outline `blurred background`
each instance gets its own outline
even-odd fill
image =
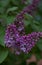
[[[38,42],[37,43],[33,49],[27,54],[23,54],[23,53],[19,55],[12,54],[9,50],[9,49],[6,48],[4,42],[4,38],[5,32],[7,25],[12,23],[15,19],[17,14],[23,10],[23,8],[27,6],[28,5],[32,4],[32,0],[0,0],[0,65],[42,65],[42,39],[38,40],[40,41]],[[33,32],[34,31],[38,32],[38,31],[42,32],[42,0],[40,0],[37,7],[36,11],[34,12],[33,13],[34,16],[32,16],[28,14],[25,15],[25,20],[24,21],[26,28],[25,27],[26,34],[29,33]]]

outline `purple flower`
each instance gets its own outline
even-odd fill
[[[25,30],[24,27],[25,29],[23,20],[24,18],[24,14],[26,13],[30,13],[28,14],[33,15],[33,10],[34,12],[36,8],[39,1],[40,0],[33,0],[33,3],[32,4],[28,6],[28,5],[17,15],[15,20],[14,23],[15,24],[20,35],[23,35],[25,34]],[[21,33],[22,33],[23,34],[21,34]]]
[[[10,25],[8,25],[5,36],[5,45],[8,47],[14,46],[16,42],[16,38],[20,37],[19,36],[19,34],[17,30],[16,25],[12,24]]]
[[[23,14],[27,13],[31,15],[33,15],[33,12],[36,10],[39,0],[33,0],[33,3],[31,5],[27,5],[23,10]]]
[[[37,42],[37,40],[38,42],[41,37],[42,39],[42,32],[31,32],[33,33],[20,37],[19,41],[20,43],[20,51],[27,53],[30,51],[31,51],[31,50],[35,45]]]
[[[31,34],[25,35],[20,36],[18,31],[16,30],[16,26],[14,25],[9,25],[6,31],[5,39],[5,43],[6,47],[10,48],[13,47],[14,47],[14,49],[15,53],[16,53],[20,54],[21,52],[28,53],[30,50],[31,52],[31,50],[35,45],[37,42],[37,40],[38,42],[41,37],[42,39],[42,32],[32,32]]]
[[[14,22],[14,24],[9,24],[11,25],[7,26],[5,37],[5,43],[6,47],[11,48],[13,47],[15,52],[15,53],[20,54],[21,52],[28,53],[35,45],[37,41],[41,38],[42,38],[42,32],[33,32],[30,34],[26,35],[25,32],[24,21],[23,23],[24,14],[27,13],[32,14],[32,11],[34,11],[38,2],[38,0],[34,0],[36,1],[33,1],[33,3],[25,8],[24,8],[22,12],[16,16],[16,18]]]

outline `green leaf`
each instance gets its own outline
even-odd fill
[[[40,22],[34,20],[33,23],[38,26],[40,25]]]
[[[16,19],[15,18],[14,16],[8,16],[5,14],[4,16],[4,14],[0,16],[1,19],[4,19],[4,23],[3,21],[2,24],[6,25],[6,26],[11,23],[14,23],[12,22]]]
[[[38,7],[41,12],[42,12],[42,0],[40,0]]]
[[[42,59],[42,57],[40,53],[36,53],[36,57],[38,60]]]
[[[26,20],[24,20],[24,25],[27,26],[30,24],[30,21]]]
[[[0,3],[1,7],[6,7],[9,3],[10,0],[1,0]]]
[[[17,10],[19,8],[17,7],[11,7],[13,8],[9,8],[7,11],[7,13],[11,11],[11,12]]]
[[[37,46],[40,50],[41,52],[42,50],[42,39],[40,39],[37,44]]]
[[[42,24],[39,23],[35,21],[32,23],[31,22],[31,26],[33,30],[34,31],[38,31],[36,32],[42,31]]]
[[[35,31],[39,31],[39,26],[38,26],[34,24],[31,25],[33,30]]]
[[[3,14],[4,12],[4,8],[2,7],[0,7],[0,13]]]
[[[25,33],[27,34],[32,32],[33,30],[30,24],[26,26],[25,29]]]
[[[7,49],[0,46],[0,63],[2,63],[6,58],[8,54],[8,50]]]
[[[19,1],[21,0],[12,0],[12,3],[16,5],[19,5]]]
[[[29,21],[32,21],[33,19],[34,18],[30,15],[26,13],[24,16],[25,19]]]
[[[32,24],[33,18],[31,15],[27,14],[25,14],[24,17],[25,18],[24,22],[25,26],[25,30],[26,34],[33,32],[32,31],[31,22]]]
[[[30,51],[29,53],[24,55],[25,60],[26,59],[29,59],[31,57],[32,53]]]
[[[7,24],[13,23],[13,22],[15,18],[14,16],[8,16],[6,19]]]
[[[5,28],[0,25],[0,45],[5,46],[4,41],[5,29]]]
[[[35,17],[35,20],[39,22],[40,24],[41,16],[37,14]]]

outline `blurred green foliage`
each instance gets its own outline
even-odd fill
[[[28,54],[22,54],[19,56],[14,55],[10,53],[8,49],[5,48],[4,41],[4,37],[6,28],[8,24],[12,23],[15,19],[16,15],[21,11],[22,11],[23,8],[28,5],[32,3],[32,1],[30,0],[26,0],[26,3],[24,4],[22,4],[21,0],[0,0],[0,62],[1,64],[0,65],[13,65],[11,64],[16,65],[15,63],[19,61],[21,63],[22,61],[22,64],[20,65],[24,64],[23,62],[28,58],[30,58],[33,53],[35,53],[37,58],[37,59],[41,59],[42,57],[41,53],[42,51],[42,40],[39,41],[35,47],[36,48],[33,48],[31,52]],[[24,15],[25,19],[24,20],[25,25],[26,29],[25,27],[26,34],[29,33],[30,33],[34,31],[42,31],[42,0],[39,1],[41,2],[39,2],[37,11],[34,17],[30,16],[32,15],[26,14]],[[6,60],[5,61],[5,59],[6,59]],[[4,61],[4,62],[3,63],[3,61]],[[25,65],[26,65],[27,64],[25,64]]]

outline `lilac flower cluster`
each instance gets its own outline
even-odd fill
[[[23,14],[27,13],[31,15],[33,15],[32,11],[33,12],[36,10],[39,0],[33,0],[33,3],[30,5],[28,6],[27,4],[27,7],[23,9]]]
[[[16,18],[15,22],[20,21],[22,21],[24,17],[25,12],[26,13],[29,13],[31,16],[32,11],[34,11],[38,4],[39,0],[33,0],[33,3],[31,5],[27,5],[20,13],[20,14],[17,15]]]
[[[36,8],[39,1],[40,0],[33,0],[33,3],[30,5],[24,8],[20,13],[20,14],[17,15],[14,23],[17,27],[17,28],[21,35],[21,32],[23,36],[25,34],[24,30],[25,32],[24,27],[24,22],[23,21],[25,12],[26,13],[30,13],[28,14],[33,15],[33,13],[31,12],[35,11]]]
[[[19,53],[23,52],[28,53],[35,45],[37,41],[41,38],[42,38],[42,32],[32,32],[31,34],[25,35],[20,36],[18,31],[16,27],[16,25],[12,24],[10,25],[9,25],[6,31],[5,39],[5,43],[6,47],[10,48],[13,47],[14,47],[14,50],[16,54],[18,52]]]
[[[30,12],[31,14],[33,10],[34,11],[38,4],[39,0],[33,0],[33,3],[30,5],[28,5],[20,12],[21,13],[16,16],[16,21],[14,22],[23,20],[24,16],[25,13],[29,13],[31,16]]]
[[[15,24],[20,35],[25,35],[24,23],[23,21],[17,21],[19,20],[15,21],[15,23],[13,24]]]
[[[31,32],[33,33],[23,36],[22,36],[17,40],[20,42],[20,46],[19,49],[21,52],[28,53],[35,45],[40,38],[42,38],[42,32]],[[18,52],[19,52],[19,51],[18,50]]]
[[[19,36],[19,34],[17,30],[16,25],[12,24],[10,25],[8,25],[5,36],[5,45],[8,47],[13,47],[16,41],[16,38],[20,37]]]
[[[22,12],[16,16],[16,18],[14,22],[14,24],[8,25],[5,36],[5,43],[6,47],[11,48],[13,47],[16,54],[18,54],[22,52],[28,53],[35,45],[37,41],[41,38],[42,38],[42,32],[33,32],[30,34],[26,35],[25,32],[24,23],[23,22],[24,14],[28,12],[30,15],[35,8],[37,4],[38,0],[34,0],[32,5],[28,6],[25,8],[24,8]]]

